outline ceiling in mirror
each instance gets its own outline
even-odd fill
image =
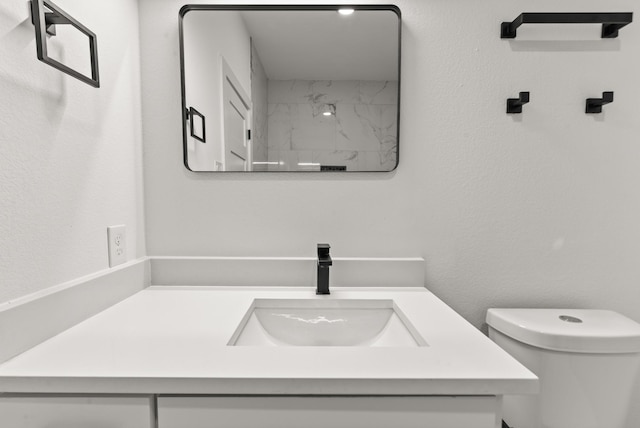
[[[395,6],[355,6],[351,14],[341,14],[337,6],[239,6],[189,5],[182,8],[180,26],[184,137],[183,141],[184,163],[190,171],[251,172],[280,172],[391,171],[398,165],[399,80],[400,56],[400,12]]]

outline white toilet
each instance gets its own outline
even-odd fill
[[[640,324],[614,312],[601,310],[517,309],[489,309],[486,320],[489,327],[490,338],[540,378],[540,393],[535,395],[504,396],[504,420],[512,428],[640,428],[640,341]]]

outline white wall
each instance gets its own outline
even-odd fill
[[[62,0],[55,3],[97,34],[101,83],[103,87],[96,89],[60,72],[37,60],[34,33],[26,1],[0,2],[0,147],[0,303],[82,276],[107,268],[108,264],[106,227],[110,225],[127,224],[127,252],[130,259],[145,254],[142,182],[138,9],[136,0],[113,0],[100,4],[79,0]],[[73,62],[79,56],[89,57],[84,51],[80,54],[71,46],[50,37],[50,50]]]
[[[186,94],[187,108],[193,107],[206,117],[206,143],[202,143],[188,135],[188,164],[193,171],[214,171],[216,161],[224,162],[222,119],[222,60],[223,57],[248,94],[251,89],[251,67],[250,38],[244,23],[239,13],[230,11],[216,14],[211,12],[191,11],[186,13],[183,22],[185,46]]]
[[[640,22],[622,29],[618,39],[600,40],[598,26],[563,27],[561,35],[552,27],[522,26],[521,37],[512,42],[499,39],[500,22],[513,19],[522,11],[637,11],[637,0],[612,0],[604,3],[594,0],[538,0],[534,5],[524,0],[396,0],[404,15],[399,169],[393,173],[345,175],[286,175],[194,174],[182,167],[177,17],[181,2],[177,0],[141,0],[142,70],[145,131],[145,192],[148,246],[150,255],[233,255],[313,256],[317,242],[330,242],[334,256],[422,256],[426,259],[427,287],[476,325],[482,325],[486,308],[493,306],[537,306],[600,307],[616,310],[640,321],[640,141],[640,84]],[[612,89],[617,97],[601,116],[585,115],[584,101]],[[505,115],[505,100],[521,91],[531,91],[531,100],[521,117]]]

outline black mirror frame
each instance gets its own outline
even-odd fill
[[[184,48],[184,30],[183,18],[190,11],[336,11],[347,8],[356,10],[383,11],[390,11],[396,13],[398,20],[398,91],[397,128],[396,139],[397,143],[396,154],[396,163],[390,171],[338,171],[344,173],[386,173],[395,171],[399,165],[400,151],[400,115],[401,93],[401,59],[402,37],[402,24],[401,11],[397,5],[365,5],[361,4],[355,5],[346,4],[334,5],[251,5],[247,4],[239,5],[215,5],[189,4],[183,6],[179,12],[179,37],[181,84],[182,110],[183,140],[183,163],[186,169],[195,173],[218,173],[222,171],[193,171],[188,164],[187,134],[192,129],[187,130],[187,122],[189,110],[186,106],[185,55]],[[305,174],[318,171],[250,171],[254,173],[301,173]],[[246,173],[246,171],[223,171],[228,173]],[[322,172],[339,172],[326,170]]]

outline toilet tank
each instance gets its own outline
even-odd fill
[[[504,419],[511,427],[519,428],[640,428],[640,412],[633,413],[640,400],[640,324],[614,312],[600,310],[520,309],[490,309],[487,314],[490,338],[540,378],[540,394],[529,396],[504,396]]]

